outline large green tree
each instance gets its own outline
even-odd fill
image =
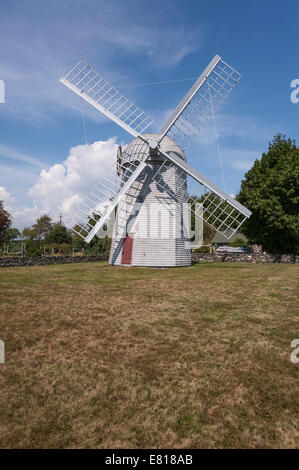
[[[260,160],[256,160],[252,168],[245,174],[245,178],[241,184],[241,190],[237,197],[239,201],[252,211],[252,215],[241,229],[252,243],[261,244],[265,250],[275,253],[297,253],[299,249],[299,147],[296,146],[295,142],[281,134],[277,134],[269,145],[268,152],[263,154]]]
[[[4,208],[3,201],[0,200],[0,243],[1,243],[6,240],[6,235],[7,231],[11,225],[12,220],[11,216]]]
[[[54,224],[51,230],[47,235],[46,238],[46,242],[49,243],[61,244],[64,243],[72,244],[72,239],[71,235],[65,226],[62,225],[58,223],[59,224]]]
[[[43,215],[37,219],[36,223],[32,226],[32,229],[36,231],[37,239],[40,240],[45,239],[46,237],[50,232],[52,228],[52,219],[46,214]]]

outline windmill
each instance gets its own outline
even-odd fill
[[[199,132],[207,119],[214,118],[214,112],[218,109],[242,76],[219,56],[215,56],[173,112],[159,133],[144,133],[153,121],[150,117],[105,80],[85,62],[81,61],[66,74],[60,81],[83,99],[127,131],[134,139],[124,148],[119,147],[116,158],[109,170],[103,171],[101,180],[78,207],[73,216],[72,229],[87,242],[100,234],[114,214],[115,218],[110,256],[110,264],[161,267],[191,265],[190,244],[190,224],[185,214],[191,212],[195,218],[202,220],[214,230],[220,232],[228,239],[235,233],[251,212],[189,165],[186,160],[185,151]]]

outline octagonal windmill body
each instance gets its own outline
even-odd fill
[[[191,265],[190,244],[190,213],[229,239],[246,219],[251,215],[250,211],[215,185],[187,163],[185,152],[188,146],[197,135],[207,119],[214,116],[214,111],[218,109],[241,77],[238,72],[216,55],[174,111],[159,133],[151,134],[144,132],[153,122],[150,117],[106,81],[86,63],[80,62],[60,81],[65,85],[132,135],[134,139],[124,148],[119,147],[115,162],[111,162],[111,168],[103,171],[100,182],[92,190],[73,215],[72,227],[87,243],[100,234],[113,215],[115,217],[109,263],[118,265],[154,266],[159,267]]]

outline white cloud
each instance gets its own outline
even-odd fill
[[[30,164],[41,168],[45,167],[43,163],[37,159],[28,155],[22,153],[15,149],[2,144],[0,144],[0,156],[6,158],[15,160]]]
[[[32,7],[33,11],[38,8],[41,21],[33,21],[28,9],[7,9],[3,19],[0,31],[0,43],[7,45],[1,54],[0,61],[1,78],[6,83],[6,104],[0,109],[1,117],[19,119],[36,124],[43,120],[47,120],[76,111],[80,111],[80,100],[71,93],[68,93],[58,81],[61,76],[80,59],[84,58],[109,81],[113,83],[136,81],[139,66],[141,75],[146,67],[149,70],[172,67],[178,64],[189,54],[201,48],[202,34],[199,28],[194,29],[186,28],[178,13],[175,25],[164,24],[164,15],[162,9],[151,15],[145,13],[145,6],[133,5],[129,6],[127,2],[118,2],[112,6],[109,2],[88,0],[81,3],[77,0],[75,7],[73,1],[57,2],[53,0],[47,7],[40,5]],[[126,54],[130,55],[133,66],[122,67]],[[86,110],[91,119],[99,120],[101,116],[90,109]]]
[[[13,205],[15,201],[15,199],[11,194],[4,186],[0,186],[0,201],[3,201],[4,209],[9,212],[10,216],[12,214],[13,210]]]
[[[236,160],[232,162],[232,167],[237,170],[246,171],[246,172],[252,167],[253,163],[253,161],[250,161]]]
[[[256,159],[261,156],[261,151],[257,150],[248,150],[243,148],[239,148],[225,147],[222,153],[222,159],[225,166],[227,170],[233,169],[243,171],[248,171],[251,167]]]
[[[1,186],[0,187],[0,200],[4,202],[7,207],[15,201],[15,199],[11,194],[11,193],[7,191],[5,187]]]
[[[37,180],[28,192],[33,201],[33,208],[25,207],[13,211],[14,224],[21,228],[25,225],[30,225],[41,215],[47,213],[56,220],[61,212],[66,221],[71,214],[75,207],[101,179],[103,173],[108,171],[115,163],[117,146],[115,138],[111,138],[106,141],[100,141],[90,144],[76,146],[71,148],[69,155],[62,163],[56,163],[47,170],[42,170]]]

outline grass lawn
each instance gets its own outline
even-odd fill
[[[20,268],[5,268],[0,270],[0,338],[6,342],[6,363],[0,365],[0,447],[109,448],[200,448],[204,447],[281,448],[298,446],[298,365],[290,361],[290,342],[299,336],[298,322],[299,270],[295,265],[264,265],[219,263],[197,264],[187,268],[165,269],[122,268],[110,267],[105,262]]]

